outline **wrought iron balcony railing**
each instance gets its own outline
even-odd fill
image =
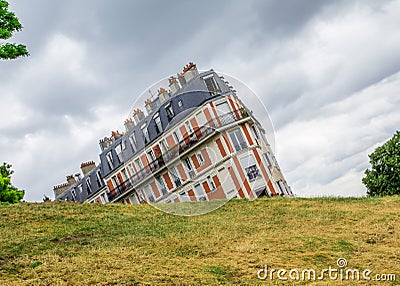
[[[128,191],[134,190],[134,186],[138,185],[143,180],[163,167],[167,163],[177,158],[186,151],[210,135],[216,132],[218,128],[225,126],[240,120],[249,116],[246,110],[244,108],[224,114],[207,122],[207,124],[201,127],[191,134],[186,137],[173,147],[156,159],[152,161],[146,166],[141,169],[135,174],[119,185],[112,191],[108,192],[108,198],[110,202],[120,197]],[[190,174],[191,179],[193,174]]]

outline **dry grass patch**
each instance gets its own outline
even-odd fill
[[[93,205],[58,202],[38,204],[22,204],[11,206],[0,206],[0,285],[9,285],[211,285],[225,284],[244,285],[268,284],[289,285],[293,283],[257,279],[257,271],[266,264],[273,268],[298,269],[313,268],[317,270],[336,266],[336,260],[340,257],[346,258],[351,268],[370,269],[376,272],[397,274],[397,282],[377,282],[377,285],[398,285],[400,264],[400,230],[399,223],[400,197],[385,198],[341,199],[313,199],[269,198],[253,201],[233,200],[215,211],[202,216],[186,217],[170,215],[149,206]],[[316,284],[343,285],[340,281],[324,280]],[[310,284],[297,280],[296,285]]]

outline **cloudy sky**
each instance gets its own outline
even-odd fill
[[[78,172],[81,161],[98,160],[99,147],[98,140],[116,129],[123,130],[123,123],[137,97],[149,86],[160,79],[177,72],[189,61],[195,61],[200,69],[215,69],[242,80],[257,94],[265,105],[274,124],[277,158],[293,191],[299,196],[361,196],[367,193],[361,182],[364,170],[369,166],[367,155],[400,129],[400,1],[315,1],[309,0],[231,1],[119,1],[87,0],[83,1],[21,0],[10,2],[10,9],[15,11],[25,29],[13,37],[13,41],[26,43],[32,56],[14,61],[0,61],[0,161],[12,162],[15,173],[12,179],[15,185],[26,190],[25,200],[40,202],[44,194],[53,198],[52,186],[65,181],[65,175]]]

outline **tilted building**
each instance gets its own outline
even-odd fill
[[[158,89],[158,96],[145,102],[146,113],[139,109],[134,109],[132,117],[125,121],[126,133],[114,132],[100,141],[100,163],[97,167],[93,162],[82,163],[83,177],[79,175],[67,177],[68,182],[54,187],[56,200],[88,201],[101,203],[120,202],[129,204],[148,203],[163,203],[238,198],[255,198],[260,196],[293,195],[282,173],[269,144],[266,132],[225,79],[212,70],[199,73],[195,64],[189,63],[178,76],[169,78],[169,90],[162,88]]]

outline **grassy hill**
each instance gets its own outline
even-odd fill
[[[245,284],[307,285],[311,284],[326,285],[400,285],[400,196],[387,198],[331,199],[266,198],[253,201],[233,200],[217,210],[205,215],[188,217],[166,214],[148,205],[141,206],[80,204],[62,202],[40,203],[26,203],[10,206],[0,206],[0,285],[104,285],[181,284],[188,285]],[[321,281],[280,281],[275,274],[274,279],[258,280],[257,271],[267,265],[275,269],[314,269],[318,272],[330,266],[338,268],[336,261],[342,257],[348,260],[347,268],[370,269],[372,278],[377,274],[396,274],[396,282],[368,281],[332,281],[327,276]]]

